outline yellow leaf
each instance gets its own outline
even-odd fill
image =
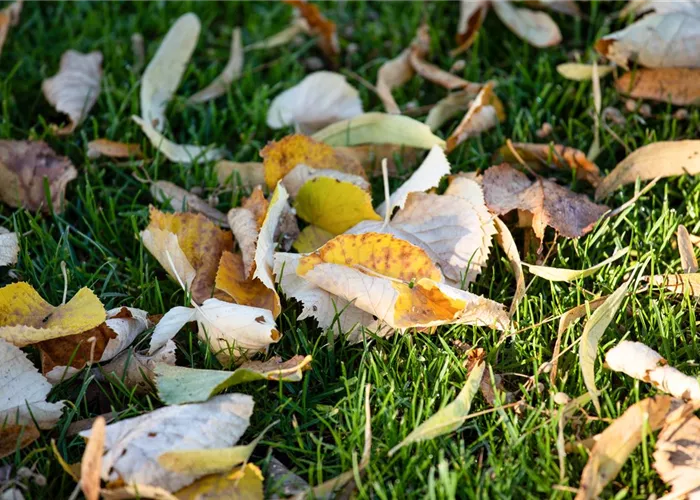
[[[263,477],[259,467],[249,463],[229,473],[207,476],[176,492],[175,496],[180,500],[195,500],[205,498],[209,500],[263,500]]]
[[[246,277],[243,264],[243,260],[240,255],[225,251],[222,255],[216,276],[215,287],[224,292],[237,304],[252,306],[267,309],[273,312],[273,316],[277,317],[281,310],[280,300],[275,290],[267,288],[259,279],[255,278],[250,279]]]
[[[553,282],[568,282],[587,277],[592,275],[609,264],[625,256],[629,251],[629,247],[617,250],[611,257],[595,265],[585,269],[580,270],[576,270],[561,268],[556,268],[545,266],[540,266],[523,263],[530,273]]]
[[[333,234],[318,227],[311,225],[304,228],[294,243],[292,247],[300,253],[309,253],[318,249],[335,236]]]
[[[29,345],[50,339],[77,334],[96,327],[105,321],[106,312],[100,301],[89,288],[81,288],[67,304],[56,307],[50,305],[27,283],[20,282],[8,285],[0,289],[0,337],[19,347]]]
[[[557,65],[556,70],[563,77],[569,80],[580,81],[590,81],[593,77],[593,65],[580,63],[565,63]],[[602,66],[598,66],[598,73],[601,78],[607,75],[613,71],[614,66],[610,65],[604,65]]]
[[[310,223],[336,235],[344,232],[363,220],[382,220],[372,207],[370,194],[353,184],[324,177],[317,177],[308,182],[300,189],[294,204],[299,217]]]
[[[100,476],[102,460],[104,449],[106,422],[103,416],[98,416],[93,424],[90,437],[87,444],[81,461],[80,486],[85,496],[86,500],[98,500],[100,492]]]

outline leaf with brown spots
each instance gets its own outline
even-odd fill
[[[506,164],[490,167],[484,174],[483,185],[486,204],[491,211],[500,215],[516,210],[530,217],[526,224],[532,227],[537,237],[542,240],[546,226],[551,226],[560,234],[569,238],[578,238],[591,231],[598,219],[609,209],[605,206],[595,204],[584,195],[575,193],[548,180],[538,179],[533,182],[524,174]]]
[[[308,24],[310,31],[318,36],[317,42],[320,48],[329,61],[335,63],[340,52],[337,36],[335,23],[329,20],[322,14],[317,6],[308,2],[300,0],[284,0],[286,3],[295,7]]]
[[[65,190],[68,183],[77,177],[77,172],[75,168],[67,157],[58,156],[46,143],[39,141],[26,141],[0,140],[0,200],[14,207],[23,207],[32,211],[41,210],[48,213],[51,209],[48,205],[44,188],[44,183],[48,183],[53,211],[58,213],[62,211],[64,204]]]
[[[195,301],[201,303],[212,295],[216,273],[221,256],[224,251],[232,249],[233,242],[231,233],[220,229],[216,225],[200,214],[181,213],[169,214],[150,207],[150,224],[141,234],[142,241],[146,247],[171,277],[190,290]]]
[[[640,68],[632,72],[628,72],[615,81],[615,85],[618,91],[633,98],[657,101],[683,106],[700,104],[700,68],[658,68],[652,69]]]
[[[495,127],[501,122],[505,121],[505,111],[502,103],[493,91],[494,84],[490,81],[483,88],[476,97],[460,123],[447,140],[446,145],[446,152],[449,153],[468,138],[476,136],[489,129]]]

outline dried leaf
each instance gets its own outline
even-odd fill
[[[328,145],[303,135],[289,135],[278,141],[270,142],[259,152],[263,159],[264,175],[268,188],[273,189],[279,181],[289,174],[295,168],[302,164],[313,169],[330,169],[354,175],[366,179],[366,175],[362,166],[353,156],[337,150]]]
[[[513,316],[517,310],[518,305],[526,293],[526,289],[522,264],[516,244],[507,226],[498,217],[494,217],[494,221],[497,232],[497,241],[509,259],[516,282],[516,288],[508,315]]]
[[[606,298],[605,302],[598,307],[591,315],[584,328],[579,346],[579,363],[581,367],[582,375],[585,385],[599,415],[601,410],[598,398],[598,391],[595,384],[595,360],[597,356],[598,344],[608,326],[616,315],[626,296],[626,292],[631,282],[631,279],[624,283]]]
[[[105,321],[106,313],[100,301],[89,288],[81,288],[68,303],[55,307],[49,304],[27,283],[21,282],[8,285],[0,289],[0,338],[20,347],[34,344],[43,341],[77,334],[96,327]]]
[[[229,296],[236,304],[245,305],[271,310],[275,318],[281,313],[280,299],[274,289],[269,289],[257,278],[251,279],[245,271],[242,256],[226,251],[222,255],[217,272],[215,284],[217,290],[220,290]],[[221,295],[216,297],[225,300]]]
[[[493,92],[493,82],[488,82],[483,88],[476,97],[460,123],[447,140],[446,147],[446,152],[450,152],[467,139],[478,135],[482,132],[497,126],[499,122],[505,121],[505,114],[503,105],[500,100]]]
[[[698,56],[700,45],[700,10],[693,9],[682,12],[651,13],[623,30],[605,36],[596,42],[595,47],[598,52],[627,70],[630,61],[650,68],[675,67],[695,68],[700,66],[700,60]]]
[[[86,500],[98,500],[100,492],[100,478],[102,462],[102,456],[104,452],[104,446],[106,426],[106,422],[104,418],[99,416],[95,421],[91,429],[89,438],[81,461],[80,478],[80,486],[85,496]]]
[[[270,201],[270,205],[260,230],[254,257],[255,267],[252,277],[258,279],[271,290],[275,290],[275,285],[273,273],[273,257],[275,245],[274,235],[279,224],[282,214],[288,207],[288,194],[282,185],[278,185],[272,195]]]
[[[245,46],[244,51],[258,50],[263,49],[270,49],[286,45],[292,41],[298,35],[311,30],[308,24],[304,19],[297,18],[292,20],[291,24],[286,28],[263,40]]]
[[[692,296],[696,297],[700,296],[700,273],[688,273],[684,274],[660,275],[645,277],[645,280],[648,281],[654,285],[662,287],[674,294],[684,295],[687,293]]]
[[[380,67],[377,74],[376,91],[387,113],[396,115],[400,114],[400,109],[392,94],[392,90],[403,85],[411,79],[415,73],[412,65],[410,61],[411,48],[410,47],[403,50],[398,56],[383,63]]]
[[[9,266],[17,263],[17,260],[19,252],[19,242],[17,233],[11,232],[3,227],[0,227],[0,266]]]
[[[44,186],[45,181],[50,192],[53,212],[61,213],[64,205],[65,190],[68,183],[77,177],[77,172],[75,168],[67,157],[58,156],[47,144],[41,141],[24,141],[0,140],[0,200],[14,207],[24,207],[31,211],[42,210],[46,212],[50,212]]]
[[[445,142],[433,134],[428,126],[408,117],[381,113],[374,112],[362,114],[356,117],[333,124],[315,133],[312,138],[333,146],[353,146],[361,144],[394,144],[423,149],[429,149],[436,145],[444,149]]]
[[[400,171],[406,171],[410,170],[417,164],[422,153],[419,149],[395,144],[368,144],[349,147],[335,147],[336,151],[341,151],[352,156],[358,160],[370,177],[382,175],[381,163],[385,158],[387,161],[387,168],[390,175],[395,174]]]
[[[178,87],[197,43],[201,27],[199,19],[194,13],[187,13],[182,16],[173,24],[161,43],[156,53],[144,71],[141,81],[140,99],[141,115],[149,130],[159,132],[163,130],[165,123],[165,110]],[[154,144],[161,141],[151,139]],[[152,134],[146,132],[150,139]],[[142,128],[146,131],[146,127],[142,124]]]
[[[584,195],[575,193],[550,181],[542,179],[531,182],[526,175],[505,164],[490,167],[485,173],[483,179],[484,196],[489,209],[497,214],[502,215],[516,209],[532,214],[531,226],[539,239],[543,238],[546,227],[550,226],[562,235],[569,238],[577,238],[591,231],[598,220],[608,209],[606,206],[594,204]]]
[[[481,0],[460,0],[460,19],[459,17],[456,39],[458,47],[451,52],[452,57],[465,51],[472,45],[485,18],[488,10],[488,2]]]
[[[433,131],[437,130],[445,123],[462,112],[468,110],[475,96],[474,94],[468,91],[460,91],[451,93],[446,97],[437,102],[434,107],[430,110],[424,123]]]
[[[684,140],[682,141],[664,141],[648,144],[638,149],[628,156],[613,169],[602,181],[596,190],[595,197],[597,201],[607,196],[619,187],[634,182],[639,178],[643,181],[659,177],[667,177],[687,174],[694,175],[700,172],[700,140]]]
[[[168,204],[175,210],[179,212],[184,212],[189,211],[203,214],[208,218],[222,225],[229,225],[226,216],[218,210],[212,207],[206,202],[199,197],[180,187],[168,181],[160,180],[152,183],[150,189],[152,195],[159,203]]]
[[[347,82],[345,76],[338,73],[323,71],[318,71],[307,76],[300,83],[278,95],[272,102],[267,112],[267,125],[274,129],[282,128],[293,124],[297,132],[304,134],[311,134],[342,120],[350,119],[363,114],[362,104],[358,91]]]
[[[690,500],[696,500],[700,494],[700,445],[698,441],[700,434],[700,418],[689,414],[687,417],[669,422],[664,426],[657,439],[654,454],[654,467],[663,481],[672,488],[670,495],[679,498],[686,498]]]
[[[189,98],[188,103],[203,103],[225,94],[229,86],[241,76],[243,67],[244,57],[240,28],[234,28],[232,35],[232,41],[230,54],[230,58],[221,74],[216,77],[209,85]]]
[[[7,423],[3,421],[3,423],[0,427],[0,458],[4,458],[13,454],[37,440],[41,436],[40,432],[32,422],[26,425],[15,425]],[[0,499],[5,500],[1,495]]]
[[[206,401],[215,395],[227,389],[236,385],[260,380],[297,382],[302,380],[303,372],[311,368],[312,357],[297,355],[284,362],[279,356],[266,361],[253,361],[244,363],[234,371],[207,370],[165,365],[157,365],[156,370],[156,383],[160,400],[169,405]]]
[[[300,253],[309,253],[318,249],[335,236],[334,234],[312,225],[309,225],[302,230],[299,236],[294,243],[293,248]]]
[[[698,273],[698,262],[696,257],[695,257],[693,245],[691,241],[689,233],[684,225],[678,225],[677,239],[680,256],[682,272],[687,273]]]
[[[263,164],[258,162],[233,162],[222,160],[216,163],[215,168],[217,173],[217,177],[220,184],[224,185],[228,183],[230,179],[238,183],[243,187],[251,188],[258,185],[262,185],[265,183],[264,176]]]
[[[610,369],[617,372],[622,372],[634,378],[651,384],[658,389],[677,398],[700,402],[700,382],[694,377],[683,374],[675,368],[667,365],[667,361],[655,351],[644,344],[638,342],[623,341],[608,351],[605,360]]]
[[[106,156],[110,158],[138,158],[142,157],[140,145],[112,141],[107,139],[96,139],[88,143],[87,157],[91,159],[96,159],[102,156]]]
[[[120,385],[130,389],[135,389],[136,394],[151,392],[155,382],[155,367],[162,364],[175,365],[176,361],[175,351],[177,346],[171,341],[167,341],[162,347],[151,354],[129,350],[123,352],[106,364],[99,366],[99,371],[93,373],[98,380],[114,383],[115,381],[109,379],[116,379]],[[72,369],[68,369],[68,376]]]
[[[98,51],[85,54],[72,50],[68,50],[62,55],[59,72],[53,77],[43,81],[42,90],[47,101],[58,111],[67,115],[70,120],[70,124],[62,128],[52,127],[58,135],[64,135],[72,133],[75,129],[85,118],[99,97],[102,73],[101,65],[103,58],[102,53]]]
[[[522,8],[513,7],[509,2],[499,1],[495,1],[490,4],[500,19],[513,33],[533,46],[541,48],[557,45],[561,42],[562,38],[559,28],[549,15],[543,12],[537,12]]]
[[[296,166],[283,178],[281,182],[292,198],[296,198],[301,188],[311,180],[321,177],[328,178],[352,184],[364,191],[370,192],[371,188],[370,183],[363,177],[356,175],[343,172],[338,170],[320,169],[314,169],[302,163]]]
[[[10,4],[2,10],[0,12],[0,54],[2,53],[2,49],[7,38],[10,27],[16,26],[18,24],[23,4],[23,0],[19,0]]]
[[[604,431],[600,434],[589,455],[589,459],[582,473],[580,487],[575,500],[591,500],[598,497],[606,485],[616,477],[629,456],[642,441],[649,431],[654,431],[662,427],[670,416],[682,407],[681,402],[668,396],[658,396],[640,401],[629,408]]]
[[[389,457],[406,445],[431,439],[457,430],[464,422],[470,411],[472,401],[478,390],[485,370],[485,363],[481,362],[472,369],[463,388],[454,400],[441,409],[415,429],[399,444],[389,451]]]
[[[529,272],[546,280],[554,282],[570,282],[590,276],[594,274],[608,265],[626,255],[629,251],[629,247],[616,250],[611,257],[595,265],[585,269],[580,270],[576,270],[561,268],[556,268],[545,266],[541,266],[524,263]]]
[[[188,144],[177,144],[167,139],[148,122],[132,114],[132,120],[138,124],[153,146],[167,158],[176,163],[190,164],[199,161],[213,161],[218,160],[226,154],[226,150],[217,148],[211,145],[205,146],[200,146]]]
[[[175,491],[197,480],[197,475],[170,472],[158,464],[157,458],[165,452],[181,450],[221,448],[235,444],[248,427],[253,408],[253,401],[250,396],[239,394],[230,394],[215,397],[204,403],[164,407],[143,415],[114,423],[106,426],[105,454],[102,460],[101,479],[111,482],[121,480],[127,484],[143,484]],[[83,431],[80,436],[91,437],[91,431]]]
[[[511,143],[512,148],[533,170],[540,171],[542,165],[556,169],[569,168],[576,174],[576,178],[587,182],[595,187],[601,182],[600,171],[597,165],[586,158],[586,154],[577,149],[561,145],[554,144]],[[497,157],[508,163],[514,163],[519,162],[507,144],[499,149]]]
[[[593,78],[593,64],[575,63],[563,63],[556,66],[556,68],[558,73],[563,77],[569,80],[578,81],[591,81]],[[612,72],[615,67],[611,65],[598,65],[598,74],[599,78],[603,78]]]
[[[533,5],[539,8],[547,8],[553,11],[575,17],[581,17],[581,12],[575,0],[530,0],[525,2],[528,5]]]
[[[249,463],[233,471],[217,475],[209,475],[176,492],[178,500],[263,500],[264,496],[263,489],[263,477],[259,467]]]
[[[632,72],[628,72],[615,81],[615,85],[618,91],[633,98],[667,102],[676,105],[695,105],[700,104],[700,68],[660,68],[652,69],[640,68]],[[698,37],[700,38],[700,31]]]
[[[327,58],[332,62],[336,60],[339,54],[340,50],[337,37],[335,23],[329,20],[322,14],[317,6],[305,1],[299,0],[285,0],[285,3],[292,5],[296,8],[306,22],[311,33],[318,36],[318,43],[319,47]]]

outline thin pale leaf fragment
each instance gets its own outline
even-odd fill
[[[510,316],[514,315],[517,309],[519,303],[525,295],[526,289],[522,264],[516,244],[513,237],[508,228],[497,216],[494,219],[495,226],[498,232],[497,236],[497,240],[510,262],[513,273],[516,280],[516,289],[511,304],[509,312]]]
[[[17,259],[19,252],[19,240],[16,232],[11,232],[3,227],[0,227],[0,266],[9,266],[17,263]]]
[[[187,102],[194,103],[203,103],[225,94],[229,86],[241,76],[243,67],[244,57],[241,35],[241,31],[238,27],[233,29],[230,57],[222,73],[218,76],[206,87],[189,98]]]
[[[118,142],[101,138],[89,142],[88,145],[87,154],[88,158],[93,159],[99,158],[101,156],[106,156],[110,158],[138,158],[142,157],[141,149],[139,144],[133,144]]]
[[[523,263],[530,273],[553,282],[570,282],[590,276],[602,269],[609,264],[625,256],[629,251],[629,247],[616,250],[611,257],[595,265],[585,269],[580,270],[576,270],[535,265]]]
[[[98,500],[100,492],[100,480],[102,457],[104,450],[104,446],[106,427],[106,420],[100,415],[95,421],[91,429],[91,433],[81,461],[80,478],[80,486],[85,496],[86,500]]]
[[[569,80],[578,81],[590,81],[593,77],[593,65],[580,63],[563,63],[556,66],[556,68],[558,73],[563,77]],[[598,66],[598,74],[601,79],[612,72],[615,67],[611,65],[605,65],[601,66]]]
[[[690,237],[686,227],[682,224],[678,226],[677,239],[681,263],[681,268],[684,273],[698,273],[698,263]]]

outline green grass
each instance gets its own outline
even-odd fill
[[[253,457],[264,468],[272,454],[313,485],[333,477],[357,463],[363,444],[363,386],[371,383],[372,462],[358,486],[359,498],[568,498],[574,495],[555,487],[559,482],[553,395],[560,390],[574,397],[585,392],[574,348],[559,360],[560,378],[552,386],[546,373],[536,377],[543,390],[524,391],[523,384],[551,357],[557,330],[556,317],[587,299],[612,292],[639,261],[651,258],[647,272],[675,272],[680,268],[674,233],[680,222],[692,232],[700,231],[700,183],[690,176],[662,181],[622,215],[604,222],[581,241],[546,236],[545,250],[556,244],[548,265],[582,269],[609,257],[616,247],[631,246],[631,254],[594,276],[568,285],[534,279],[514,318],[518,331],[502,340],[500,333],[477,327],[443,327],[434,335],[413,332],[351,346],[317,329],[313,321],[298,322],[299,305],[287,301],[278,325],[285,337],[270,350],[274,355],[312,354],[315,362],[301,384],[248,384],[237,390],[253,395],[257,406],[244,443],[276,419],[281,422],[269,431]],[[67,264],[69,297],[84,285],[93,289],[108,308],[126,304],[159,314],[184,303],[184,295],[142,246],[136,233],[146,225],[151,195],[132,175],[137,168],[86,158],[86,142],[99,137],[141,144],[154,159],[143,166],[150,176],[211,193],[218,189],[213,164],[178,165],[170,163],[154,151],[130,116],[139,113],[139,76],[132,72],[131,33],[142,32],[150,59],[171,23],[184,12],[195,11],[204,25],[198,46],[168,115],[170,136],[180,142],[225,145],[237,161],[255,161],[266,142],[290,133],[267,129],[265,118],[270,98],[304,78],[306,58],[320,55],[311,39],[281,50],[247,52],[244,74],[227,95],[204,105],[186,107],[184,99],[210,82],[227,62],[232,27],[242,22],[245,44],[260,40],[287,26],[292,9],[279,3],[26,3],[19,26],[12,29],[0,60],[0,138],[41,139],[72,159],[81,174],[67,190],[67,210],[60,215],[38,215],[0,205],[0,224],[22,234],[20,260],[13,273],[0,269],[0,285],[25,279],[53,304],[59,304],[63,295],[62,260]],[[497,92],[507,106],[508,119],[499,128],[467,142],[449,156],[455,172],[488,168],[492,153],[508,139],[540,143],[534,132],[546,121],[555,126],[551,140],[587,151],[593,139],[591,84],[565,81],[554,70],[575,49],[588,62],[593,41],[623,24],[608,17],[619,4],[584,3],[585,21],[554,15],[565,37],[562,46],[541,50],[525,45],[490,14],[473,49],[465,55],[464,77],[474,81],[499,80]],[[432,60],[448,69],[459,6],[455,2],[367,3],[322,4],[325,14],[338,23],[342,48],[355,44],[357,51],[343,53],[341,65],[374,82],[379,66],[406,46],[423,19],[432,25]],[[50,397],[72,401],[59,424],[32,445],[0,461],[4,465],[31,468],[48,479],[44,488],[27,479],[27,498],[65,498],[75,485],[52,457],[51,438],[70,463],[80,460],[83,440],[65,435],[70,423],[112,410],[131,417],[161,405],[154,395],[138,396],[118,384],[75,380],[57,387]],[[600,354],[623,338],[645,342],[685,373],[696,373],[699,360],[694,300],[650,291],[629,298],[602,340]],[[390,459],[386,454],[416,426],[454,398],[466,379],[462,360],[452,343],[459,340],[485,349],[495,372],[505,374],[508,388],[519,393],[528,407],[519,415],[509,409],[471,418],[455,433],[401,450]],[[40,81],[56,72],[61,54],[67,49],[104,52],[103,92],[85,123],[69,138],[52,137],[48,124],[62,119],[43,99]],[[598,166],[606,173],[631,150],[653,141],[696,137],[700,114],[692,109],[687,121],[674,121],[671,107],[656,104],[652,119],[626,113],[626,125],[611,125],[625,146],[603,130]],[[639,447],[603,496],[641,499],[666,491],[651,466],[651,452]],[[614,418],[635,402],[654,393],[652,388],[598,367],[603,418]],[[515,284],[505,255],[496,247],[488,268],[469,289],[509,305]],[[191,331],[177,336],[179,363],[199,367],[216,366]],[[416,78],[395,93],[398,103],[431,104],[447,92]],[[607,423],[583,417],[566,426],[567,439],[586,438],[604,429]],[[563,486],[576,487],[587,456],[582,450],[568,455]],[[603,81],[603,106],[625,107],[608,79]],[[360,90],[366,110],[382,110],[378,97],[351,80]],[[614,208],[634,195],[630,185],[605,201]],[[583,327],[578,323],[564,334],[563,350],[579,339]],[[219,209],[226,212],[241,193],[221,193]],[[478,395],[471,409],[475,413],[491,407]],[[573,180],[562,173],[559,180],[573,187]],[[575,190],[590,193],[589,187],[578,183]],[[439,131],[446,137],[456,121]]]

